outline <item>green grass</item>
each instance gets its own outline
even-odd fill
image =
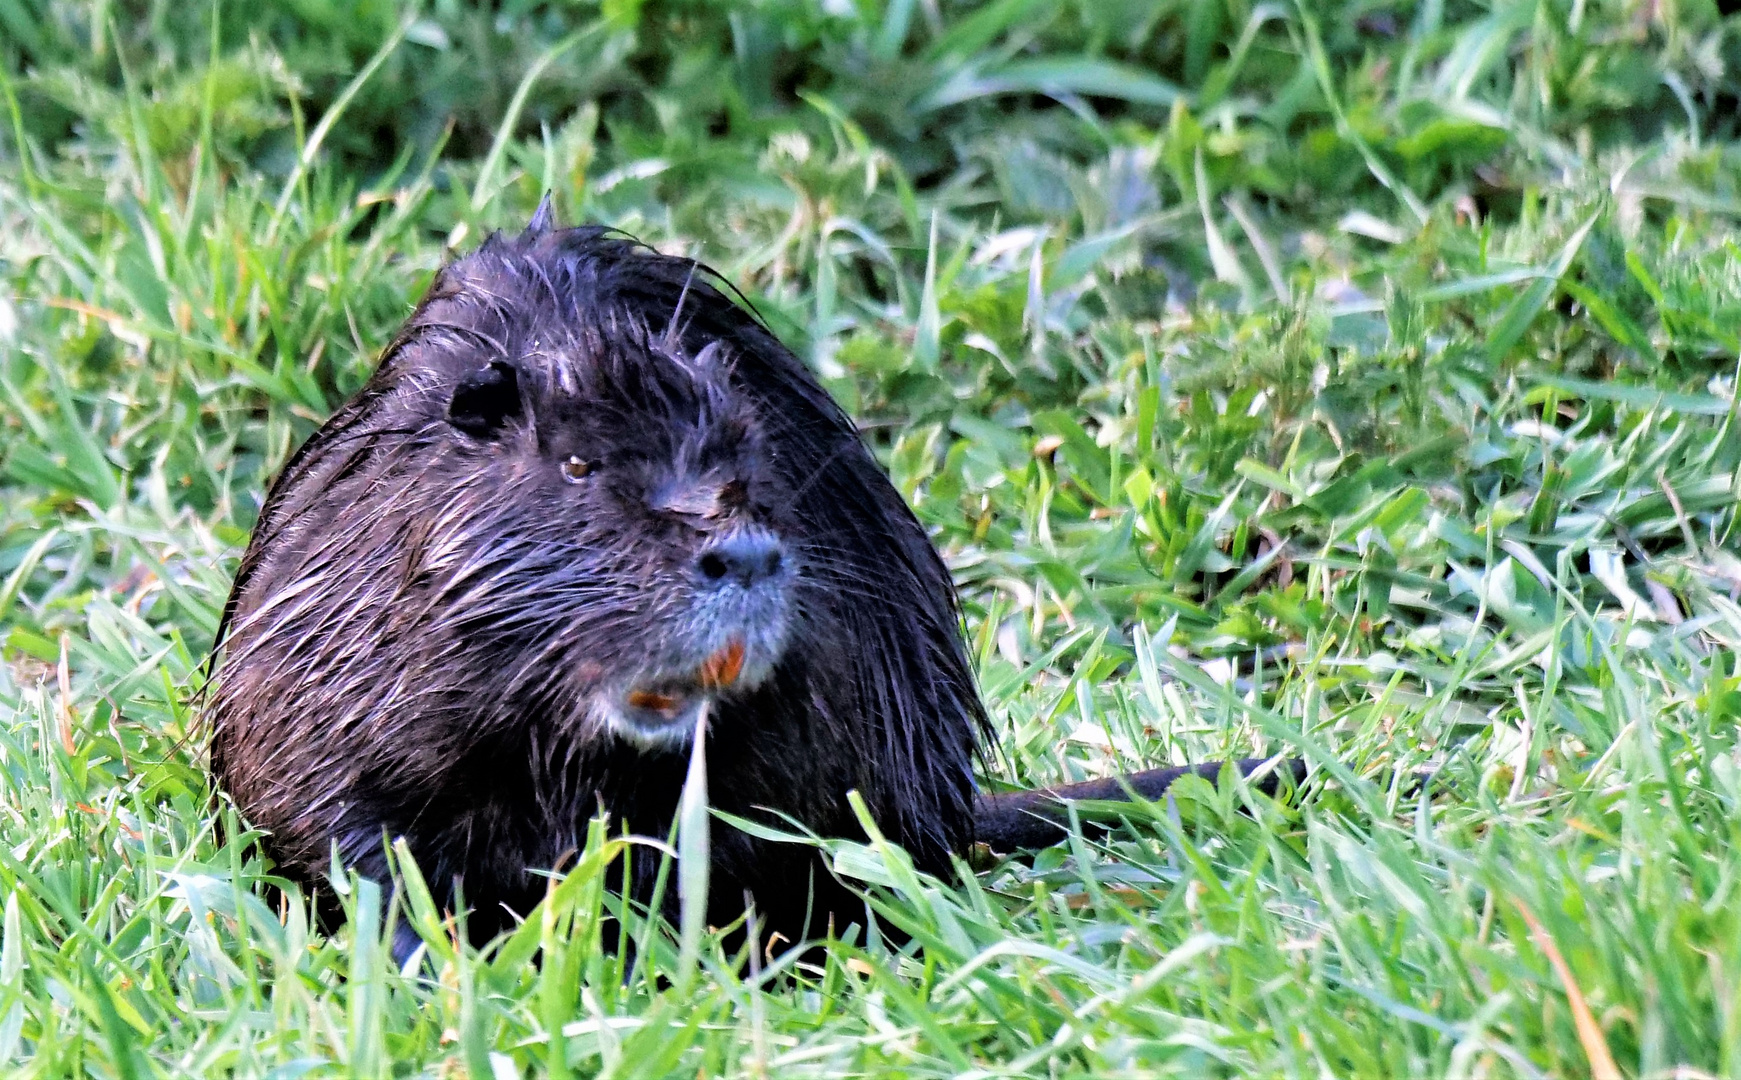
[[[1125,1076],[1741,1076],[1741,537],[1741,424],[1741,22],[1704,2],[1250,3],[1240,0],[757,3],[429,4],[417,13],[383,0],[266,0],[246,5],[0,1],[0,1071],[16,1076]],[[835,859],[915,945],[831,944],[820,967],[704,949],[699,979],[682,981],[675,935],[624,910],[607,885],[621,843],[603,830],[523,930],[485,953],[454,948],[408,865],[390,913],[358,882],[350,925],[329,939],[260,888],[270,873],[203,774],[196,703],[200,665],[264,486],[293,446],[366,377],[378,350],[444,258],[524,219],[546,189],[566,220],[599,219],[720,266],[853,411],[953,566],[998,739],[986,785],[1043,783],[1156,764],[1288,752],[1313,763],[1307,792],[1275,802],[1238,783],[1187,783],[1110,834],[1012,861],[983,860],[963,885],[916,879],[897,850],[836,842]],[[384,918],[423,930],[438,977],[395,971],[381,944]],[[596,943],[619,918],[644,946],[635,968]]]

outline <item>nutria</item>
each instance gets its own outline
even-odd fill
[[[857,789],[882,833],[908,850],[920,869],[941,875],[976,836],[973,762],[987,723],[964,648],[950,576],[921,526],[840,410],[800,361],[693,260],[666,256],[603,228],[554,228],[543,209],[521,236],[498,235],[439,272],[366,385],[295,453],[269,492],[224,611],[209,717],[212,769],[287,877],[318,890],[336,847],[344,864],[385,881],[385,838],[403,837],[441,901],[462,890],[473,938],[485,941],[540,899],[547,870],[578,846],[600,808],[638,834],[665,838],[673,820],[698,710],[707,707],[711,804],[733,815],[830,836],[863,836],[846,796]],[[750,895],[764,926],[793,940],[864,919],[864,908],[820,866],[812,849],[714,828],[711,921],[735,920]],[[1033,799],[982,803],[996,837],[1019,843],[1050,839]],[[645,851],[631,863],[632,889],[646,896],[657,860]]]

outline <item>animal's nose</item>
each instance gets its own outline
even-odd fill
[[[763,529],[737,531],[712,542],[699,553],[695,564],[703,580],[716,585],[735,583],[745,587],[753,586],[780,573],[785,558],[783,546],[776,534]]]

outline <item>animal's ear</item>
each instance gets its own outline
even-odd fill
[[[549,231],[554,225],[554,213],[552,192],[546,191],[528,223],[525,232],[527,236],[535,237]]]
[[[456,427],[472,435],[485,436],[494,433],[523,410],[516,369],[511,364],[497,360],[460,378],[449,404],[448,419]]]

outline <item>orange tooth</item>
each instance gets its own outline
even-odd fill
[[[635,707],[663,711],[668,711],[676,707],[677,699],[673,696],[647,691],[631,691],[626,696],[627,703]]]
[[[700,680],[703,686],[710,689],[727,688],[735,683],[742,671],[744,652],[744,647],[741,641],[734,641],[706,659],[700,670]]]

